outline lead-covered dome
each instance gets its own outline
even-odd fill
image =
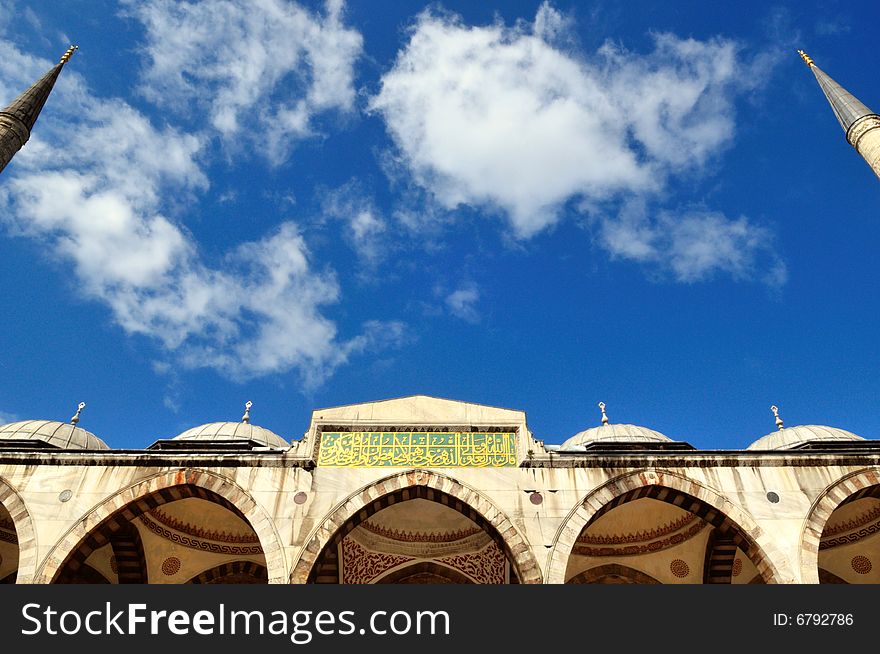
[[[576,450],[592,444],[600,443],[604,444],[619,443],[668,443],[673,442],[670,438],[661,433],[651,429],[636,425],[628,424],[604,424],[577,433],[562,444],[559,450]]]
[[[70,450],[106,450],[110,449],[106,443],[93,434],[73,424],[47,420],[27,420],[0,425],[0,441],[6,443],[19,441],[23,442],[28,441],[42,443],[56,448]]]
[[[213,422],[189,429],[174,437],[174,441],[248,441],[258,446],[288,449],[290,443],[270,430],[244,422]]]
[[[802,425],[777,430],[760,438],[747,447],[748,450],[780,450],[793,449],[803,446],[804,444],[818,441],[822,442],[835,441],[839,442],[852,441],[864,441],[865,439],[851,432],[837,428],[819,425]]]

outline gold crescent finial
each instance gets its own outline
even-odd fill
[[[71,45],[61,58],[59,63],[64,64],[68,61],[74,52],[78,49],[79,45]]]
[[[248,424],[250,419],[249,411],[252,406],[252,401],[247,401],[245,405],[245,412],[241,419],[242,422]]]
[[[86,406],[85,402],[79,402],[76,413],[71,417],[70,422],[72,425],[76,425],[79,422],[81,413]]]
[[[606,414],[605,409],[606,406],[605,403],[600,401],[598,405],[601,411],[601,417],[602,425],[606,425],[610,422]]]
[[[777,406],[773,405],[770,408],[773,413],[775,417],[775,423],[778,429],[781,430],[785,427],[782,420],[779,416],[779,410]]]
[[[805,51],[801,50],[796,50],[806,64],[810,67],[816,66],[813,60]]]

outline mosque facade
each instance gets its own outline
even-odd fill
[[[880,443],[830,426],[779,426],[743,450],[700,450],[643,426],[610,423],[603,409],[601,422],[554,446],[533,437],[522,411],[423,396],[403,398],[315,410],[303,438],[289,441],[250,422],[249,408],[241,421],[204,424],[140,450],[116,450],[78,424],[79,415],[69,422],[34,420],[0,426],[0,580],[21,583],[696,583],[879,583],[880,571]]]
[[[785,426],[775,407],[776,428],[742,450],[700,450],[643,426],[612,423],[601,403],[596,423],[558,445],[546,444],[530,432],[524,411],[419,395],[315,410],[300,439],[288,440],[251,422],[249,404],[240,420],[203,424],[139,450],[114,449],[81,426],[83,405],[69,421],[29,420],[0,425],[0,581],[11,583],[254,583],[335,584],[408,583],[543,584],[586,583],[753,584],[880,583],[880,443],[832,426]],[[880,176],[880,119],[803,55],[854,148]],[[25,144],[72,48],[54,68],[0,113],[0,171]]]

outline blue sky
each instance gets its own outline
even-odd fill
[[[880,107],[876,37],[880,8],[872,2],[724,3],[686,2],[307,2],[223,0],[208,3],[0,0],[0,103],[6,104],[53,65],[71,42],[81,46],[57,83],[29,142],[0,177],[0,270],[5,317],[0,335],[0,421],[70,418],[80,400],[88,403],[80,424],[116,448],[140,448],[204,422],[239,419],[250,399],[252,421],[289,439],[301,437],[315,408],[420,394],[522,409],[535,436],[554,444],[600,421],[596,402],[605,401],[611,421],[645,425],[701,448],[742,448],[775,428],[769,406],[776,403],[786,424],[825,424],[880,438],[878,245],[880,182],[847,142],[813,76],[795,52],[803,47],[823,70],[872,108]]]

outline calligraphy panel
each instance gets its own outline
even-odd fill
[[[416,467],[509,467],[517,465],[515,433],[473,432],[322,432],[318,465],[330,467]]]

